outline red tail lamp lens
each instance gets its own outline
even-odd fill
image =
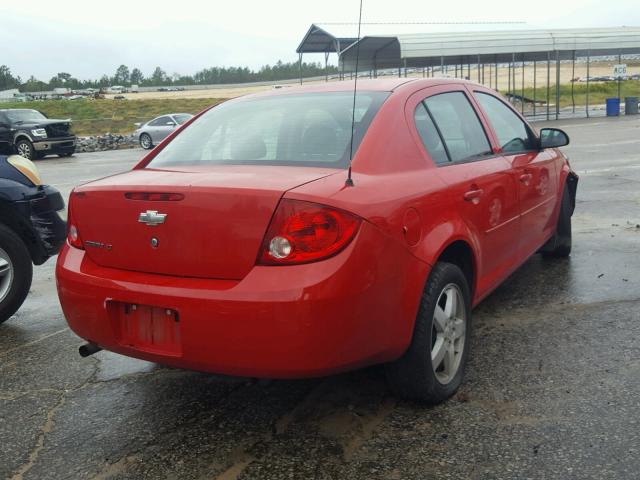
[[[74,198],[78,196],[72,192],[69,199],[68,211],[67,222],[68,220],[67,229],[67,240],[70,245],[76,248],[81,249],[85,249],[76,223],[73,214],[73,208]]]
[[[336,254],[346,247],[356,234],[361,220],[354,215],[344,211],[309,202],[295,200],[283,199],[280,203],[270,225],[262,245],[261,253],[257,263],[265,265],[284,265],[306,263],[328,258]]]

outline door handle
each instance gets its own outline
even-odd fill
[[[471,190],[464,193],[464,200],[472,202],[474,204],[478,204],[481,197],[483,193],[483,189],[474,189],[476,190]]]
[[[519,179],[522,184],[528,185],[532,179],[533,177],[534,176],[530,173],[525,173],[521,175],[520,175]]]

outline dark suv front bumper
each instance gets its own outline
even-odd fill
[[[38,187],[37,193],[23,201],[15,202],[16,211],[22,218],[22,226],[31,254],[33,263],[39,265],[43,263],[50,257],[58,253],[66,238],[66,222],[58,213],[64,211],[65,205],[62,196],[58,190],[50,186]]]
[[[51,154],[61,154],[61,155],[74,153],[76,148],[76,139],[75,135],[70,137],[45,139],[34,141],[33,144],[35,151],[42,155]]]

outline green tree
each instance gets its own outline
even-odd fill
[[[121,85],[128,84],[130,80],[130,73],[129,68],[125,65],[120,65],[116,71],[115,75],[113,79],[115,84]]]
[[[152,75],[151,80],[152,84],[155,85],[162,85],[166,83],[167,83],[167,75],[165,71],[163,70],[158,66],[159,67],[156,67]]]
[[[9,67],[5,65],[0,65],[0,90],[10,89],[14,88],[18,88],[22,82],[19,76],[15,77],[13,76]]]
[[[133,68],[130,75],[130,80],[131,84],[139,84],[143,83],[144,79],[144,77],[140,69],[136,68]]]

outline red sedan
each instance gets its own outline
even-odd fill
[[[287,378],[320,376],[385,362],[390,386],[401,396],[437,404],[453,394],[461,382],[470,346],[471,309],[535,252],[556,256],[569,256],[577,177],[558,148],[569,141],[560,129],[544,129],[538,134],[496,92],[470,82],[441,79],[415,80],[359,81],[355,104],[352,81],[286,89],[231,100],[199,115],[150,152],[133,170],[76,187],[70,196],[68,240],[57,262],[58,293],[70,327],[89,343],[81,350],[86,355],[103,348],[126,355],[183,368],[249,377]]]

